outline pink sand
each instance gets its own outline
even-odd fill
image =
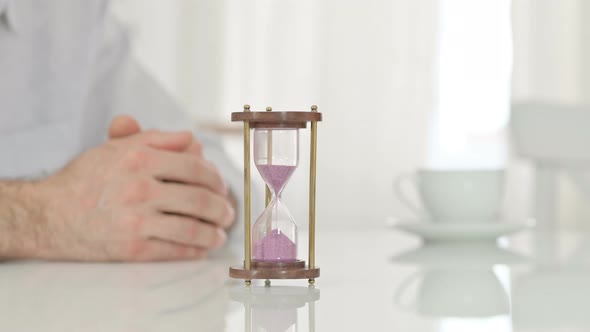
[[[296,166],[272,165],[256,165],[259,171],[266,182],[276,195],[278,195],[280,191],[296,169]]]
[[[296,244],[292,241],[278,229],[274,229],[255,244],[254,243],[253,252],[253,259],[261,261],[292,261],[296,260]]]

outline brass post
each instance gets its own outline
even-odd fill
[[[315,207],[316,185],[316,172],[317,150],[317,122],[312,120],[311,125],[310,154],[310,176],[309,199],[309,269],[315,269]],[[317,106],[315,105],[311,106],[311,112],[317,112]],[[308,283],[312,284],[316,281],[310,278]]]
[[[244,268],[247,270],[251,270],[251,229],[250,225],[251,219],[250,172],[250,125],[249,121],[244,121],[244,210],[245,256]],[[244,105],[244,112],[250,112],[250,105]],[[246,285],[250,285],[250,280],[245,280]]]

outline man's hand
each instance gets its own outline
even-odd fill
[[[111,123],[108,133],[110,139],[121,138],[131,136],[137,134],[141,132],[141,128],[139,124],[133,117],[125,115],[121,115],[114,118]],[[202,157],[202,147],[200,143],[193,138],[188,146],[189,147],[179,146],[165,146],[161,148],[194,154]]]
[[[202,157],[200,144],[195,140],[190,132],[176,132],[142,131],[133,118],[123,117],[114,120],[109,131],[110,141],[87,151],[71,162],[59,172],[40,182],[33,184],[31,190],[37,202],[43,202],[40,211],[43,221],[34,231],[36,254],[24,255],[52,259],[94,260],[119,261],[128,260],[135,261],[203,258],[208,249],[220,247],[226,240],[224,229],[230,226],[236,215],[228,200],[228,189],[216,168]]]

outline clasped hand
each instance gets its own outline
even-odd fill
[[[225,230],[234,222],[235,212],[230,202],[228,188],[217,168],[203,157],[201,144],[188,132],[142,131],[133,118],[122,116],[112,121],[109,131],[109,139],[106,143],[86,151],[55,174],[35,184],[35,193],[43,197],[41,209],[44,221],[36,231],[36,251],[41,258],[104,261],[136,261],[204,258],[208,250],[222,246],[227,239]]]

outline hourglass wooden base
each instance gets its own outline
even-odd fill
[[[230,277],[240,279],[250,280],[253,279],[314,279],[320,277],[320,271],[319,267],[313,268],[306,267],[305,261],[299,260],[292,262],[263,262],[253,260],[251,264],[251,269],[248,270],[243,267],[230,267],[229,271]]]

